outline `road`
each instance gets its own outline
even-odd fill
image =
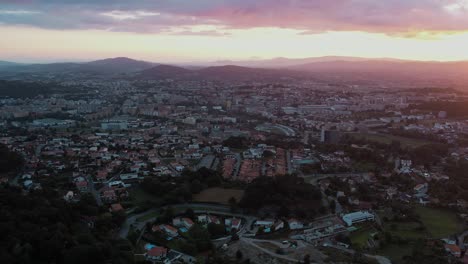
[[[266,249],[262,247],[255,243],[256,242],[267,242],[265,241],[275,244],[274,241],[264,240],[253,239],[242,237],[240,239],[241,241],[246,243],[253,247],[254,247],[267,254],[270,256],[292,262],[298,263],[302,261],[283,255],[277,254]],[[281,245],[281,247],[284,247],[284,245]]]
[[[101,199],[100,193],[96,190],[95,185],[91,176],[89,174],[86,178],[87,182],[88,180],[89,190],[94,197],[98,206],[102,206],[103,204],[102,200]]]
[[[381,256],[376,255],[362,254],[367,257],[375,259],[379,264],[390,264],[392,263],[388,258]],[[343,247],[331,245],[326,246],[332,248],[334,248],[343,251],[344,251],[350,254],[355,254],[356,252],[355,250],[349,249]]]
[[[157,219],[154,217],[144,221],[137,221],[137,219],[146,215],[153,213],[158,213],[162,209],[170,207],[174,209],[185,209],[192,208],[195,213],[204,213],[222,215],[227,215],[246,219],[248,223],[241,228],[242,234],[246,232],[246,227],[250,227],[251,223],[257,218],[251,216],[247,216],[242,214],[230,213],[230,209],[228,206],[208,204],[196,203],[190,204],[182,204],[174,205],[163,207],[159,209],[153,209],[127,218],[123,224],[119,232],[119,237],[126,238],[131,226],[135,228],[141,230],[148,223],[154,222]],[[204,209],[198,209],[202,207]]]
[[[316,184],[318,181],[329,178],[341,178],[360,177],[365,177],[369,175],[369,173],[334,173],[330,174],[307,174],[300,177],[302,177],[308,182],[312,184]]]
[[[232,178],[235,180],[239,179],[238,178],[239,173],[242,159],[241,158],[241,154],[239,153],[234,153],[236,160],[236,162],[233,175]]]
[[[466,231],[465,231],[459,235],[458,234],[457,240],[458,238],[458,243],[459,247],[463,250],[465,250],[465,247],[464,242],[467,235],[468,237],[468,230]]]
[[[291,160],[291,152],[290,150],[286,150],[286,156],[287,170],[288,174],[292,174],[293,172],[293,168]]]

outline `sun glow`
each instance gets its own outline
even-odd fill
[[[184,62],[226,59],[244,59],[252,57],[272,58],[280,56],[296,58],[333,55],[377,58],[386,57],[420,60],[442,60],[447,61],[468,60],[468,32],[412,32],[407,35],[398,34],[394,35],[354,31],[334,32],[325,32],[313,34],[302,34],[302,30],[271,28],[229,29],[207,25],[202,25],[153,34],[145,34],[92,30],[49,30],[26,27],[8,26],[0,26],[0,31],[4,36],[0,44],[0,58],[8,60],[24,61],[32,59],[36,61],[54,61],[64,59],[87,60],[112,56],[125,56],[161,62]]]

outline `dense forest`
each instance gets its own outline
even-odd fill
[[[304,179],[294,175],[284,175],[286,176],[268,177],[260,177],[255,179],[248,185],[243,198],[240,202],[241,207],[256,211],[263,207],[270,206],[278,208],[277,213],[281,216],[288,216],[292,214],[302,217],[308,216],[313,217],[319,211],[321,198],[321,192],[317,188],[310,184],[304,182]]]
[[[24,161],[22,157],[17,153],[9,150],[5,145],[1,144],[0,145],[0,173],[8,173],[16,170],[19,168],[21,168]]]
[[[440,111],[446,111],[448,116],[448,117],[452,118],[463,117],[468,116],[468,102],[459,102],[441,101],[438,101],[434,102],[428,102],[413,106],[414,109],[426,110],[429,111],[436,112],[436,114]]]
[[[55,191],[47,188],[24,195],[19,188],[8,186],[0,186],[0,245],[0,257],[1,263],[65,263],[70,264],[77,263],[133,263],[133,254],[131,246],[127,240],[114,240],[112,235],[115,230],[126,217],[122,215],[113,215],[97,207],[92,197],[85,197],[79,202],[75,204],[66,203]]]
[[[46,95],[51,93],[52,89],[50,84],[45,84],[33,82],[13,81],[0,80],[0,97],[24,98],[32,98],[39,95]]]

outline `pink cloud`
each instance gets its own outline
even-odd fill
[[[119,0],[109,1],[81,0],[34,0],[24,1],[3,0],[1,10],[23,10],[31,13],[23,15],[0,13],[0,24],[24,24],[46,28],[73,29],[102,29],[149,33],[161,32],[171,28],[195,25],[213,25],[230,28],[275,27],[299,29],[305,34],[327,31],[362,31],[395,34],[417,31],[445,31],[468,30],[468,0],[254,0],[198,0],[194,1],[180,0],[143,0],[137,1]]]

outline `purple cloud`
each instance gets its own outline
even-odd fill
[[[183,0],[133,1],[124,0],[106,1],[86,0],[82,1],[68,0],[24,0],[20,1],[2,0],[0,10],[0,23],[37,26],[42,28],[65,29],[95,29],[149,33],[166,32],[175,27],[188,27],[196,25],[212,25],[223,28],[279,27],[302,30],[302,34],[317,33],[325,31],[347,31],[354,30],[392,34],[419,31],[445,31],[468,30],[468,0],[394,0],[386,1],[364,0],[226,0],[223,1],[207,0],[187,1]],[[223,32],[198,32],[202,35],[223,35]],[[198,34],[189,30],[185,33]]]

